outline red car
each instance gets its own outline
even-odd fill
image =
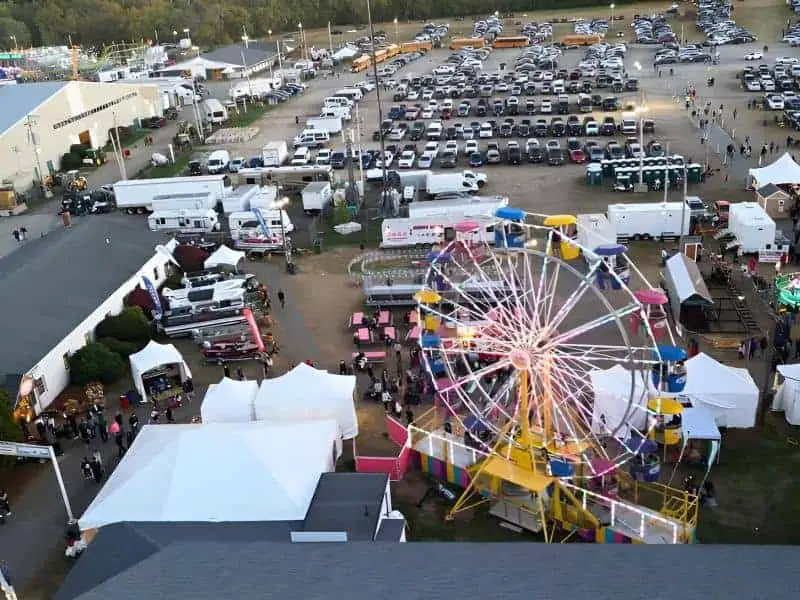
[[[570,161],[575,164],[582,164],[587,162],[587,157],[583,150],[579,149],[570,150],[569,155]]]

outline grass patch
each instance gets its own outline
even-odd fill
[[[121,138],[120,143],[122,148],[131,147],[137,142],[143,139],[144,137],[153,132],[153,130],[143,129],[139,129],[132,131],[130,135]],[[114,148],[110,140],[109,140],[103,148],[103,151],[111,155],[114,151]]]
[[[179,176],[187,167],[192,155],[188,152],[176,156],[175,163],[162,166],[149,166],[145,168],[136,175],[137,179],[163,178]]]
[[[245,113],[245,109],[238,109],[238,114],[234,114],[230,116],[228,121],[225,126],[227,128],[248,127],[261,118],[271,109],[271,105],[265,104],[248,104]]]
[[[347,235],[343,235],[336,232],[333,228],[333,223],[325,222],[322,236],[323,244],[323,250],[327,247],[349,247],[358,246],[362,244],[367,247],[377,247],[381,242],[380,220],[368,219],[356,219],[362,226],[362,231]]]

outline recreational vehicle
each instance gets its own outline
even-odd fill
[[[156,211],[148,216],[148,224],[151,231],[177,231],[183,233],[208,233],[221,230],[217,214],[214,210],[206,210],[172,210]]]

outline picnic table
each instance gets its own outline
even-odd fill
[[[378,326],[386,326],[391,325],[392,321],[392,316],[391,312],[387,310],[388,311],[380,311],[378,317]]]
[[[392,326],[383,328],[383,339],[386,340],[387,338],[393,341],[397,341],[397,335],[396,328]]]
[[[365,320],[365,316],[363,312],[354,312],[350,318],[349,327],[360,327],[364,325]]]
[[[373,340],[372,333],[370,329],[366,327],[362,327],[356,330],[354,338],[360,343],[371,343]]]

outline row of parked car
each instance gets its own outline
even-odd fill
[[[767,97],[773,99],[773,104],[768,108],[776,110],[784,109],[787,99],[792,103],[796,102],[794,93],[797,89],[796,79],[800,74],[800,60],[793,57],[777,57],[775,66],[771,69],[767,64],[761,64],[757,66],[748,65],[743,70],[740,77],[742,89],[753,92],[778,92],[778,94],[771,94]],[[777,101],[781,97],[782,103]]]
[[[700,0],[698,7],[696,22],[697,29],[705,33],[709,44],[714,46],[728,44],[743,44],[757,41],[757,37],[745,28],[737,24],[731,17],[732,2],[724,0]]]
[[[716,56],[696,44],[688,44],[681,47],[674,45],[670,47],[664,47],[656,52],[654,58],[654,66],[681,63],[710,63],[717,60]]]

